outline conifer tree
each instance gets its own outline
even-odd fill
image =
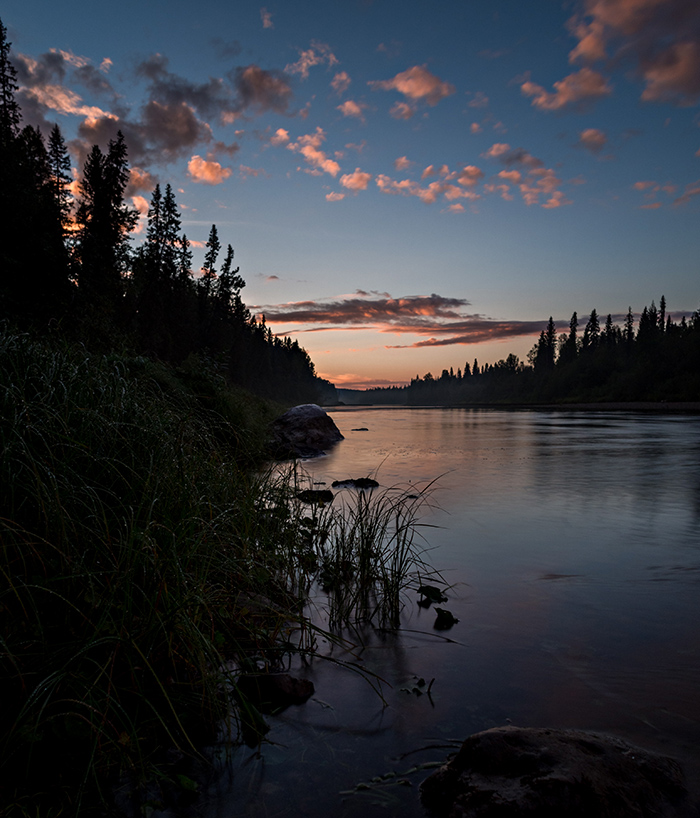
[[[18,89],[17,80],[17,73],[9,57],[11,44],[7,40],[7,30],[0,19],[0,147],[4,151],[11,145],[19,134],[21,117],[19,106],[14,95]]]
[[[71,181],[71,165],[64,139],[58,124],[54,124],[50,134],[48,148],[48,156],[50,176],[50,184],[56,206],[60,215],[62,229],[65,234],[70,221],[71,203],[71,196],[69,188]]]

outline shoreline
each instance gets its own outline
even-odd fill
[[[473,409],[533,411],[548,411],[637,412],[685,414],[700,414],[700,401],[671,402],[657,401],[647,402],[604,402],[568,403],[564,404],[548,403],[527,404],[521,403],[502,404],[497,403],[421,404],[389,404],[373,403],[325,405],[326,411],[339,411],[361,409],[433,409],[437,408],[460,409]]]

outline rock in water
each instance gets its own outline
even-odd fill
[[[297,705],[305,703],[314,693],[314,684],[308,680],[296,678],[286,674],[242,674],[236,684],[235,695],[239,698],[243,697],[246,701],[252,704],[262,713],[276,713],[291,705]]]
[[[325,450],[344,438],[335,423],[321,407],[315,404],[305,404],[291,408],[272,423],[273,447],[276,456],[282,459],[302,457],[313,457],[323,454]]]
[[[449,818],[633,818],[684,818],[697,814],[688,797],[681,768],[675,760],[633,747],[616,738],[575,731],[509,727],[489,729],[469,737],[456,756],[421,784],[421,799],[434,815]]]

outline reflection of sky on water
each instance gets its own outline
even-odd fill
[[[387,680],[385,708],[362,679],[317,660],[304,672],[317,686],[317,700],[276,718],[270,738],[281,745],[264,749],[263,760],[251,760],[249,751],[234,762],[236,789],[252,787],[249,800],[222,796],[218,808],[248,815],[387,815],[421,815],[414,786],[386,788],[340,799],[338,792],[388,771],[403,772],[415,762],[444,758],[447,749],[427,751],[399,760],[401,754],[512,720],[513,724],[605,730],[684,758],[694,781],[700,778],[697,745],[700,738],[700,621],[697,598],[700,587],[700,417],[605,413],[480,411],[453,409],[334,410],[333,417],[346,437],[329,456],[304,464],[313,482],[377,474],[382,486],[425,483],[439,477],[433,496],[442,507],[424,520],[441,528],[426,529],[434,563],[455,586],[447,606],[461,621],[447,634],[455,643],[438,638],[432,628],[434,613],[408,604],[402,635],[375,635],[360,662]],[[434,678],[433,701],[404,692],[419,677]]]

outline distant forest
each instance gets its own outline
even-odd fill
[[[125,142],[121,131],[104,151],[95,144],[87,155],[75,198],[71,191],[71,164],[62,132],[56,124],[46,139],[39,128],[23,124],[17,97],[16,71],[11,62],[5,28],[0,21],[0,222],[4,234],[0,246],[0,318],[21,329],[52,333],[96,351],[127,351],[178,364],[195,354],[213,364],[232,383],[284,403],[335,399],[334,385],[317,377],[309,354],[292,339],[274,337],[263,318],[253,317],[240,296],[245,283],[233,261],[234,252],[230,243],[224,251],[215,225],[211,226],[201,273],[195,278],[190,243],[181,230],[180,214],[171,185],[156,185],[150,201],[145,239],[139,248],[132,248],[129,237],[138,220],[138,212],[129,206],[125,194],[130,176]]]
[[[559,334],[552,317],[529,353],[527,364],[513,354],[494,364],[465,363],[463,370],[444,369],[438,378],[429,373],[422,378],[417,375],[408,386],[368,390],[352,394],[345,390],[338,392],[345,402],[414,405],[436,404],[445,405],[483,403],[506,404],[616,402],[700,402],[700,311],[695,311],[687,322],[684,316],[678,324],[667,316],[666,298],[662,295],[658,309],[654,302],[642,311],[637,328],[630,307],[622,328],[614,323],[611,315],[607,316],[602,326],[597,311],[593,309],[581,333],[577,313],[573,312],[567,332]]]

